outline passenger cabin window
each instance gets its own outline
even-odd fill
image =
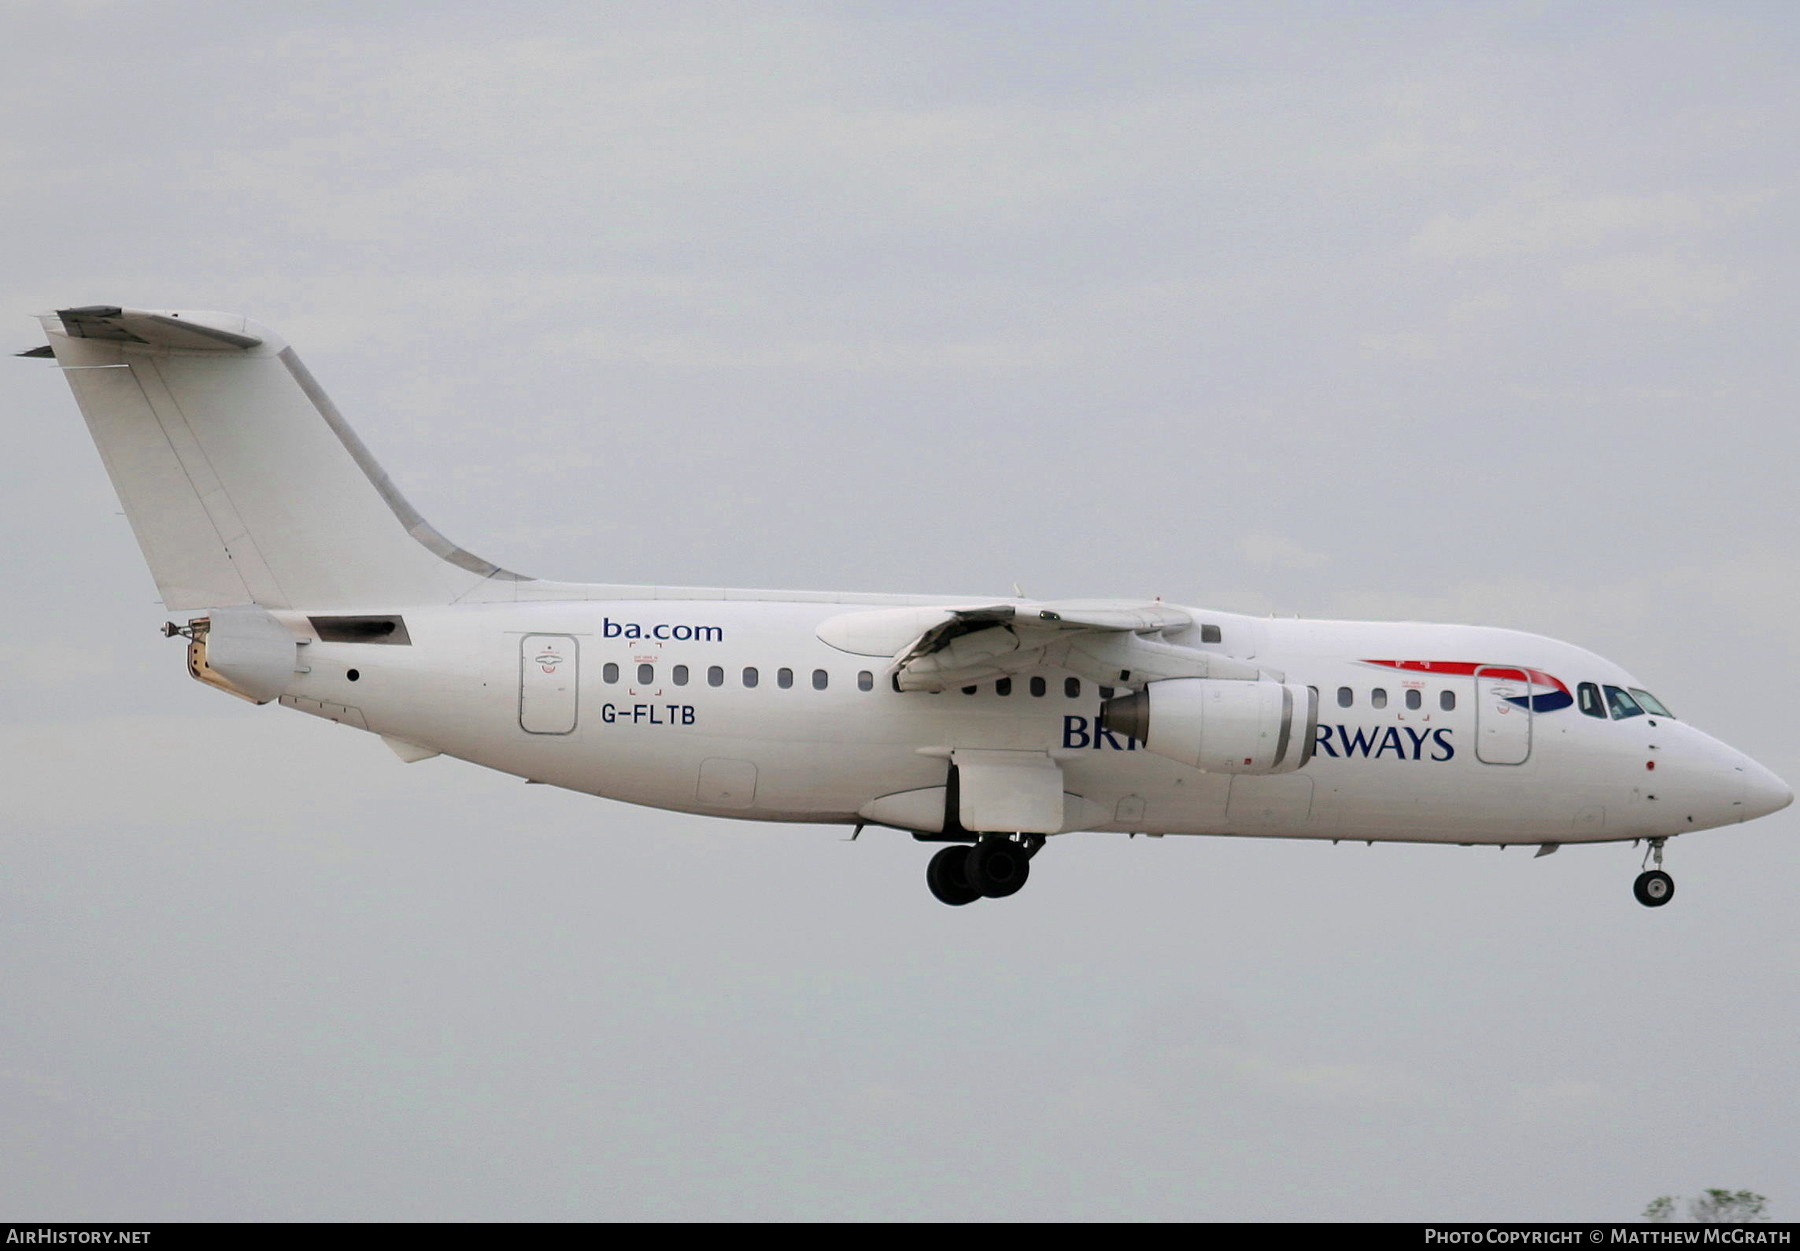
[[[872,671],[863,670],[857,674],[857,685],[859,690],[865,692],[872,691],[874,684],[874,677]]]
[[[672,671],[672,679],[674,684],[678,686],[685,686],[689,680],[689,668],[685,665],[675,665]]]
[[[649,685],[654,683],[654,666],[650,664],[640,664],[637,668],[637,683],[641,685]]]
[[[1202,624],[1201,629],[1201,643],[1212,643],[1216,644],[1222,642],[1222,628],[1214,624]]]
[[[995,684],[995,691],[998,696],[1010,696],[1012,688],[1012,681],[1010,677],[998,679]]]
[[[812,674],[812,685],[815,690],[823,691],[828,688],[829,678],[827,671],[820,669],[815,669]]]
[[[1662,716],[1674,719],[1674,714],[1667,709],[1663,704],[1647,691],[1639,688],[1630,688],[1631,693],[1645,710],[1653,715]]]
[[[1618,720],[1643,715],[1645,710],[1623,688],[1609,685],[1604,687],[1609,711],[1613,719]]]
[[[1114,688],[1107,686],[1102,686],[1098,689],[1101,700],[1110,700],[1114,694]]]
[[[1407,689],[1404,693],[1405,707],[1409,710],[1419,710],[1422,705],[1422,693],[1417,689]]]
[[[759,677],[758,670],[754,667],[745,667],[742,672],[743,685],[747,688],[753,688],[757,686],[759,681]]]
[[[619,665],[608,661],[603,667],[602,673],[603,681],[609,684],[617,683],[620,673]]]
[[[1388,699],[1386,690],[1383,688],[1374,688],[1371,693],[1371,703],[1374,708],[1381,709],[1387,706]]]
[[[973,685],[961,687],[961,690],[963,694],[971,696],[977,693],[978,687]]]
[[[782,689],[789,689],[793,686],[794,677],[792,668],[779,668],[777,675],[777,686]]]
[[[707,681],[709,686],[718,687],[723,685],[725,678],[724,670],[722,666],[715,665],[708,668]]]
[[[1354,693],[1351,687],[1341,686],[1337,692],[1337,705],[1344,708],[1352,707],[1354,702]]]
[[[1607,719],[1608,715],[1597,683],[1585,682],[1578,685],[1577,698],[1579,709],[1583,714],[1600,719]]]
[[[1047,688],[1046,680],[1041,676],[1033,676],[1029,681],[1030,694],[1034,697],[1042,697],[1046,694]]]
[[[1456,706],[1456,695],[1454,691],[1446,689],[1440,692],[1439,701],[1440,708],[1444,711],[1453,711]]]
[[[1080,679],[1074,677],[1069,677],[1065,679],[1064,688],[1066,698],[1079,698],[1081,689]]]

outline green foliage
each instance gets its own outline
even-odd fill
[[[1687,1220],[1696,1223],[1738,1224],[1765,1221],[1766,1197],[1748,1190],[1731,1191],[1712,1187],[1701,1196],[1686,1201]],[[1652,1200],[1643,1213],[1642,1219],[1648,1222],[1667,1223],[1675,1220],[1676,1198],[1665,1195]]]

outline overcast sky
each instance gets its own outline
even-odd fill
[[[245,4],[10,1],[0,51],[0,296],[15,352],[42,342],[29,313],[87,303],[242,311],[285,334],[415,505],[455,542],[520,572],[569,579],[1048,597],[1147,596],[1262,613],[1482,621],[1563,636],[1625,664],[1684,718],[1800,780],[1800,548],[1795,516],[1800,20],[1792,4]],[[1530,851],[1077,835],[1053,842],[1018,898],[952,911],[925,892],[926,849],[898,833],[740,824],[638,810],[436,760],[403,767],[373,736],[224,698],[192,681],[66,386],[43,361],[0,362],[0,516],[14,585],[0,684],[0,1218],[1630,1219],[1656,1194],[1750,1187],[1800,1220],[1798,810],[1671,844],[1677,900],[1653,912],[1630,898],[1640,849]]]

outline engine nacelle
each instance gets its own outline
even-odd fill
[[[1149,682],[1141,691],[1106,701],[1100,711],[1100,726],[1117,734],[1130,734],[1152,752],[1204,771],[1252,774],[1288,773],[1303,767],[1313,755],[1318,717],[1318,695],[1312,688],[1298,684],[1201,678],[1177,678]]]

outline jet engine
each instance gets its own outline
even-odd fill
[[[1206,772],[1274,774],[1297,771],[1312,758],[1318,719],[1318,694],[1308,686],[1267,681],[1176,678],[1150,682],[1142,690],[1106,701],[1100,711],[1100,725],[1115,734],[1128,734],[1155,753]]]

